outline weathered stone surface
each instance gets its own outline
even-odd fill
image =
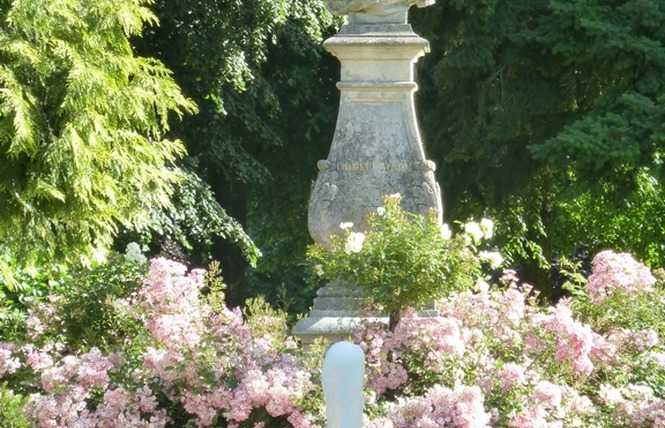
[[[324,46],[341,61],[341,79],[338,84],[341,94],[337,125],[328,158],[318,162],[319,174],[310,200],[308,224],[311,235],[315,241],[325,246],[329,244],[330,236],[343,233],[339,227],[342,222],[352,222],[356,231],[364,231],[366,215],[382,205],[382,197],[389,194],[401,193],[404,207],[410,211],[425,214],[431,207],[441,212],[440,191],[434,176],[434,163],[425,159],[416,119],[413,98],[417,86],[414,80],[413,63],[428,50],[428,42],[413,33],[389,33],[355,34],[351,32],[337,35],[325,42]]]
[[[425,214],[432,208],[442,215],[441,194],[434,175],[435,165],[425,157],[416,119],[413,96],[417,88],[414,78],[414,63],[429,50],[428,42],[415,34],[406,22],[406,11],[413,5],[425,6],[434,2],[423,0],[348,0],[327,2],[338,13],[350,13],[349,24],[343,26],[339,34],[327,40],[323,45],[341,62],[340,103],[336,129],[328,157],[318,162],[319,173],[310,198],[308,220],[310,233],[314,240],[325,247],[329,246],[331,236],[342,234],[341,223],[352,222],[354,231],[366,231],[366,216],[380,207],[384,196],[401,193],[403,208],[412,212]],[[371,318],[360,310],[361,302],[357,291],[336,280],[320,290],[308,317],[300,320],[292,331],[306,346],[322,335],[332,342],[347,339],[351,331],[365,320],[380,320],[387,323],[387,318],[375,313]]]
[[[388,318],[375,315],[371,317],[363,308],[363,301],[359,290],[342,281],[338,280],[330,283],[317,291],[317,296],[314,300],[312,309],[307,318],[303,318],[294,326],[292,333],[299,337],[304,346],[310,346],[318,337],[325,337],[332,343],[348,339],[352,330],[361,327],[362,323],[367,321],[388,323]]]

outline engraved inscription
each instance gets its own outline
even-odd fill
[[[381,170],[390,171],[408,171],[412,170],[412,166],[410,163],[402,162],[391,162],[385,161],[387,162],[379,162],[380,168]]]
[[[374,170],[373,163],[371,162],[341,162],[337,164],[337,171],[367,171]]]
[[[379,162],[373,161],[375,162],[338,162],[335,168],[339,171],[409,171],[413,170],[413,164],[408,162],[379,161]]]

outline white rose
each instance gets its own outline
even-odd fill
[[[491,239],[493,236],[494,223],[491,219],[483,218],[480,222],[479,226],[481,230],[484,234],[485,239]]]
[[[474,242],[478,242],[483,238],[484,234],[479,225],[475,222],[470,222],[465,224],[464,229],[465,233],[470,236],[473,240]]]
[[[479,278],[476,283],[476,290],[481,293],[484,294],[488,292],[490,287],[488,283],[484,280],[481,278]]]
[[[132,242],[127,245],[125,255],[124,254],[125,259],[129,261],[133,261],[139,264],[143,264],[147,262],[147,258],[143,254],[138,243]]]
[[[498,268],[503,262],[503,258],[500,253],[496,252],[484,251],[480,251],[479,254],[480,259],[489,262],[491,268],[494,269]]]
[[[452,232],[447,223],[446,225],[445,223],[441,225],[441,234],[443,239],[446,240],[450,239],[452,236]]]
[[[352,228],[354,224],[351,222],[342,222],[339,227],[344,230],[346,230]]]
[[[601,384],[598,394],[601,399],[604,403],[610,407],[613,407],[625,401],[620,389],[614,387],[608,384]]]
[[[361,251],[365,238],[365,234],[358,232],[352,232],[348,237],[344,249],[346,253],[357,253]]]

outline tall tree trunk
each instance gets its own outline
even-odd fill
[[[219,237],[214,241],[211,251],[212,258],[220,262],[223,280],[227,287],[225,293],[225,300],[228,307],[234,307],[243,305],[245,297],[244,291],[245,287],[245,274],[248,264],[237,244]],[[247,220],[248,189],[246,184],[239,182],[229,182],[218,177],[211,179],[211,186],[219,203],[223,206],[227,213],[245,227]]]
[[[523,279],[526,282],[533,285],[539,292],[539,300],[544,304],[549,304],[553,303],[554,296],[553,281],[551,267],[554,255],[554,242],[556,218],[556,196],[547,184],[545,184],[543,191],[546,193],[542,200],[540,208],[540,215],[545,234],[538,233],[531,237],[540,247],[547,266],[541,266],[538,260],[532,259],[526,262],[524,266]],[[549,177],[545,177],[545,183],[550,183]]]

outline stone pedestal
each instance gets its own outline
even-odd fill
[[[354,231],[366,231],[366,216],[382,205],[384,195],[399,193],[402,197],[403,208],[412,212],[425,214],[432,208],[442,215],[440,190],[434,175],[435,164],[425,158],[415,113],[413,95],[417,88],[414,78],[414,63],[429,50],[428,42],[414,33],[406,21],[406,12],[412,4],[427,5],[433,2],[425,0],[383,0],[379,1],[341,0],[350,6],[343,11],[351,14],[350,23],[343,26],[340,33],[324,42],[325,48],[338,58],[341,64],[341,79],[337,86],[341,92],[337,123],[328,158],[318,162],[319,173],[310,198],[308,224],[310,233],[314,240],[325,247],[329,245],[331,235],[342,235],[341,223],[352,222]],[[315,336],[326,335],[334,341],[343,337],[363,317],[347,305],[354,300],[352,288],[332,283],[319,291],[311,314],[297,324],[293,332],[305,341]]]
[[[338,280],[330,283],[317,291],[317,296],[314,300],[313,308],[307,317],[300,320],[294,327],[292,333],[300,339],[302,344],[306,347],[314,343],[317,338],[324,337],[332,343],[348,339],[352,330],[360,327],[362,322],[371,321],[379,321],[388,324],[388,317],[371,316],[362,310],[362,301],[359,291],[343,281]]]
[[[406,210],[425,214],[431,207],[441,212],[440,192],[434,176],[434,163],[425,159],[415,115],[413,95],[417,87],[413,77],[413,63],[428,50],[428,42],[412,32],[409,25],[387,24],[350,25],[346,24],[341,33],[324,42],[324,46],[341,60],[341,79],[337,86],[341,92],[337,126],[328,158],[318,162],[319,174],[310,200],[308,226],[313,239],[324,246],[328,244],[331,236],[341,234],[340,223],[352,222],[356,231],[364,231],[366,215],[382,205],[382,196],[400,192]]]

